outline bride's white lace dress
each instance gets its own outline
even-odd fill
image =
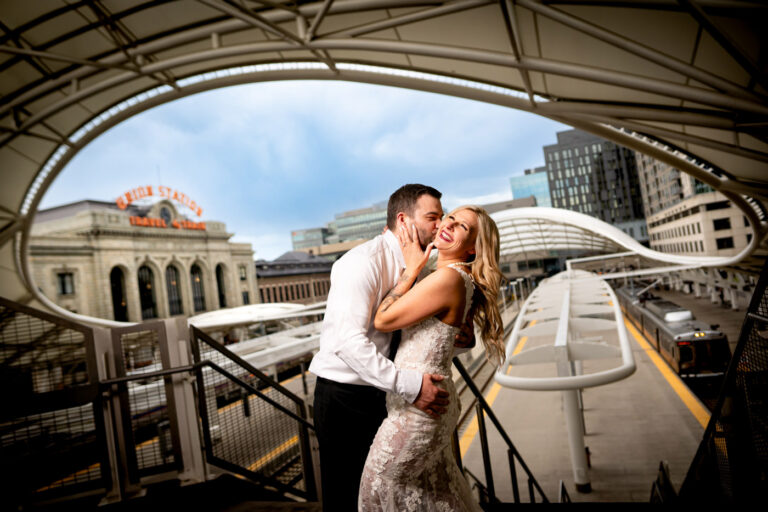
[[[440,385],[449,392],[449,405],[446,412],[437,418],[433,418],[404,401],[399,395],[387,394],[388,416],[379,428],[368,455],[362,476],[359,497],[359,510],[364,511],[482,511],[471,493],[468,482],[457,466],[451,447],[451,439],[461,409],[452,378],[451,366],[455,337],[459,329],[442,322],[435,317],[431,317],[402,331],[401,342],[394,361],[396,366],[446,376]],[[466,292],[465,318],[471,304],[471,299],[474,288],[470,276],[459,267],[451,266],[464,277]]]

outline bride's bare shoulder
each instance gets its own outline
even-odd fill
[[[437,269],[423,280],[425,282],[429,280],[433,286],[434,285],[449,288],[459,288],[463,289],[464,287],[463,279],[460,272],[448,266]]]

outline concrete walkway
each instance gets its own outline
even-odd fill
[[[601,387],[588,389],[583,392],[586,433],[585,443],[591,452],[590,477],[593,491],[588,494],[577,493],[574,484],[564,419],[562,412],[560,392],[520,391],[502,387],[494,383],[486,394],[496,414],[551,502],[556,500],[559,481],[563,479],[573,502],[648,502],[661,459],[669,463],[673,484],[677,490],[683,480],[703,435],[708,413],[694,396],[682,397],[678,393],[682,382],[662,363],[654,363],[655,353],[636,339],[632,341],[637,371],[627,379]],[[513,497],[505,443],[491,426],[489,436],[497,494],[502,501],[512,501]],[[480,479],[484,476],[479,438],[475,436],[464,457],[464,464]],[[596,371],[600,364],[611,366],[616,362],[593,361],[585,365],[585,373]],[[532,376],[543,376],[540,364],[523,367]],[[519,476],[519,482],[524,501],[528,501],[526,480]],[[524,375],[523,370],[517,369],[515,375]]]

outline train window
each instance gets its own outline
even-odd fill
[[[679,366],[681,370],[690,368],[695,365],[694,358],[694,351],[691,342],[678,342],[677,347],[679,355]],[[697,347],[697,353],[699,348]]]

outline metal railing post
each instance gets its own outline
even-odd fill
[[[497,501],[495,493],[495,488],[493,478],[487,434],[485,423],[484,412],[479,402],[476,406],[477,419],[483,457],[484,470],[486,479],[486,485],[491,501]]]
[[[519,485],[517,479],[515,459],[515,455],[512,449],[508,449],[508,455],[510,470],[511,480],[513,492],[514,502],[516,503],[520,503]]]

